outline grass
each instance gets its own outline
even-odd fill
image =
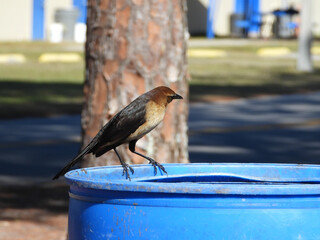
[[[296,60],[292,57],[261,57],[256,54],[261,47],[281,47],[286,46],[293,52],[297,52],[297,45],[296,41],[275,41],[270,42],[254,42],[254,44],[246,46],[223,47],[227,54],[225,57],[217,58],[189,58],[189,69],[192,79],[190,83],[190,99],[193,101],[209,101],[218,99],[248,97],[254,97],[264,95],[299,93],[320,90],[320,61],[314,61],[315,72],[311,73],[301,73],[296,70]],[[319,46],[320,42],[317,42],[313,45]]]
[[[225,46],[202,46],[206,48],[218,49],[226,52],[226,56],[214,58],[189,58],[189,71],[191,76],[190,87],[190,101],[211,101],[244,97],[252,97],[264,95],[290,93],[299,93],[320,90],[320,61],[314,61],[315,73],[300,73],[295,70],[296,62],[294,58],[274,58],[261,57],[256,54],[257,50],[262,47],[287,47],[293,52],[297,50],[297,41],[251,41],[247,44],[236,46],[229,45]],[[23,53],[28,60],[22,64],[0,64],[0,118],[10,118],[32,116],[45,116],[61,114],[76,114],[80,113],[82,102],[82,86],[84,78],[84,63],[38,63],[38,57],[45,52],[77,52],[83,56],[83,46],[76,44],[52,44],[40,42],[2,43],[0,47],[0,53]],[[315,42],[314,45],[320,46],[320,42]]]
[[[0,118],[11,118],[31,116],[45,116],[61,114],[80,114],[82,101],[82,85],[84,77],[84,62],[68,63],[39,63],[38,59],[41,54],[45,52],[59,53],[62,52],[77,52],[83,56],[83,45],[71,44],[53,44],[38,42],[30,43],[6,43],[0,45],[0,53],[23,53],[26,57],[27,61],[22,64],[2,64],[0,74]]]

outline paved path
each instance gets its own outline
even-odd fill
[[[308,163],[320,163],[320,92],[303,95],[288,95],[284,96],[242,100],[219,104],[195,104],[191,106],[191,112],[189,121],[190,133],[190,140],[189,147],[190,159],[194,162],[281,162]]]
[[[78,152],[80,144],[80,116],[61,116],[63,117],[22,119],[7,121],[0,121],[0,135],[1,133],[0,146],[1,151],[0,160],[1,165],[0,172],[0,181],[9,182],[23,180],[23,181],[34,180],[44,180],[52,178],[53,173],[60,168]]]
[[[300,95],[290,95],[241,100],[223,103],[196,103],[190,105],[189,129],[190,133],[189,144],[190,158],[192,162],[284,162],[307,163],[320,163],[320,92],[310,94]],[[0,183],[6,183],[36,181],[45,181],[51,178],[55,172],[74,156],[78,152],[80,145],[80,116],[62,116],[62,117],[0,121],[0,148],[1,152],[0,159]]]

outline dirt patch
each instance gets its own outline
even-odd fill
[[[24,186],[0,186],[0,240],[20,240],[24,239],[41,240],[62,240],[66,239],[67,233],[67,225],[68,219],[67,215],[68,203],[68,188],[64,183],[58,182],[57,183],[35,184]]]

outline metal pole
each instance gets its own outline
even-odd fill
[[[310,50],[312,42],[312,22],[311,18],[312,6],[312,0],[303,0],[302,4],[300,29],[298,43],[297,71],[311,72],[313,71],[311,51]]]

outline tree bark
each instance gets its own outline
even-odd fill
[[[187,35],[186,0],[88,0],[87,24],[86,61],[86,77],[84,85],[85,102],[82,113],[82,120],[83,146],[87,145],[105,123],[130,102],[143,93],[161,85],[168,86],[184,97],[184,101],[174,101],[169,105],[163,122],[154,130],[137,142],[137,150],[151,157],[160,162],[188,162],[187,139],[188,95],[186,52],[187,46]],[[112,150],[97,159],[90,154],[83,162],[84,167],[116,164],[120,163]],[[126,145],[116,148],[127,163],[144,163],[144,159],[131,153]]]

